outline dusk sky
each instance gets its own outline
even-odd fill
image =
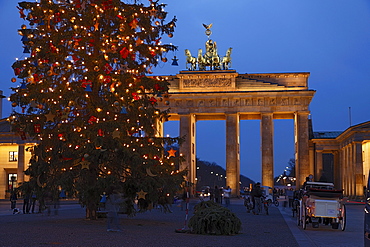
[[[174,75],[185,69],[184,49],[189,49],[194,56],[200,48],[204,49],[207,38],[203,24],[213,23],[211,38],[217,42],[219,56],[224,56],[228,48],[232,47],[232,68],[239,73],[310,72],[309,88],[317,91],[310,105],[314,131],[343,131],[350,126],[370,120],[370,0],[235,0],[231,1],[219,0],[167,0],[162,2],[167,4],[168,21],[175,15],[179,21],[173,38],[163,37],[163,43],[172,43],[178,47],[178,51],[167,55],[169,62],[161,64],[153,70],[155,75]],[[29,24],[19,18],[17,7],[18,0],[0,0],[0,29],[2,33],[0,40],[0,72],[1,84],[0,88],[8,98],[11,92],[9,88],[19,86],[10,81],[14,75],[11,66],[15,59],[24,57],[21,39],[17,32],[22,24]],[[198,121],[197,126],[197,156],[202,160],[213,162],[225,167],[225,121]],[[261,181],[260,126],[257,120],[241,121],[241,173],[255,181]],[[294,120],[274,120],[275,142],[275,177],[282,173],[290,158],[294,158],[293,132]],[[165,126],[165,135],[178,136],[178,122],[168,122]],[[4,100],[3,118],[9,116],[12,110],[10,104]],[[172,58],[176,55],[179,59],[179,66],[171,66]],[[149,0],[143,0],[143,4],[148,4]]]

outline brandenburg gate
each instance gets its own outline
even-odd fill
[[[180,150],[185,159],[180,168],[188,170],[188,181],[195,184],[196,180],[196,122],[200,120],[226,120],[226,185],[231,187],[234,195],[239,194],[240,166],[240,120],[260,120],[261,149],[262,159],[262,185],[274,187],[274,147],[273,143],[274,135],[273,119],[294,119],[295,154],[296,174],[296,184],[301,185],[309,174],[314,174],[313,164],[309,162],[309,105],[314,95],[315,91],[308,88],[309,73],[282,73],[240,74],[233,70],[229,69],[231,62],[231,48],[227,49],[226,56],[220,57],[217,52],[216,42],[210,39],[212,24],[208,25],[203,24],[206,29],[207,40],[205,44],[206,49],[204,55],[201,48],[199,49],[197,58],[192,56],[189,50],[185,50],[187,71],[181,71],[176,75],[167,77],[169,84],[169,99],[159,105],[160,109],[170,109],[170,120],[180,121],[180,137],[185,137],[185,142],[181,145]],[[163,135],[163,126],[158,126],[162,135]]]
[[[240,149],[239,130],[240,120],[260,120],[260,125],[262,164],[262,185],[274,187],[273,162],[274,158],[273,145],[274,132],[273,119],[294,119],[295,153],[297,180],[297,185],[302,184],[307,176],[314,173],[314,168],[310,167],[309,158],[309,105],[315,91],[308,89],[308,81],[309,73],[274,73],[252,74],[239,74],[234,70],[220,70],[216,71],[182,71],[175,76],[168,76],[170,87],[169,94],[170,120],[180,120],[180,137],[185,136],[185,141],[179,150],[186,160],[179,169],[188,168],[188,182],[196,183],[196,120],[226,120],[226,184],[232,188],[235,194],[239,193],[240,167]],[[163,104],[163,108],[169,107]]]

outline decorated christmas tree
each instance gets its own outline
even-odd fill
[[[166,53],[177,48],[171,45],[161,44],[161,36],[166,35],[172,37],[174,30],[176,19],[166,22],[165,5],[152,0],[144,4],[137,1],[126,3],[120,0],[43,0],[36,2],[20,2],[18,7],[20,15],[26,22],[19,30],[25,53],[29,53],[28,57],[17,61],[12,65],[16,77],[11,80],[17,84],[11,97],[13,113],[10,119],[14,130],[25,140],[36,143],[32,150],[30,165],[26,172],[30,177],[29,185],[37,188],[40,194],[53,193],[59,188],[64,189],[69,195],[76,194],[87,209],[87,217],[94,218],[100,195],[113,186],[123,192],[125,197],[133,201],[138,194],[140,206],[144,210],[154,203],[169,204],[174,193],[179,190],[186,171],[179,171],[180,156],[172,150],[168,152],[164,149],[179,142],[180,138],[163,138],[159,129],[160,123],[168,119],[168,111],[162,111],[157,108],[159,100],[169,104],[168,83],[165,78],[145,76],[159,63],[167,61]]]

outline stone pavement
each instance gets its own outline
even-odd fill
[[[84,209],[78,205],[62,203],[57,215],[35,214],[21,214],[13,215],[9,209],[9,202],[0,202],[0,246],[135,246],[156,246],[231,246],[235,247],[240,246],[299,246],[278,208],[270,206],[270,215],[255,215],[246,212],[242,199],[232,199],[230,209],[242,220],[242,230],[240,234],[231,236],[198,235],[186,233],[176,233],[175,230],[185,227],[185,211],[176,205],[171,206],[172,213],[163,213],[158,209],[154,209],[150,212],[140,213],[131,218],[120,214],[120,220],[123,232],[107,232],[105,218],[94,221],[84,219]],[[193,207],[198,201],[192,200],[190,206]],[[189,219],[192,214],[192,210],[189,211]],[[21,208],[20,204],[16,205]]]

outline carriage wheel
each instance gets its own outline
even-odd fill
[[[274,204],[277,208],[279,205],[279,201],[275,199]]]
[[[305,207],[304,209],[304,213],[302,219],[302,227],[305,231],[307,224],[307,218],[306,214],[307,216],[306,209]]]
[[[342,204],[341,209],[341,217],[339,221],[341,228],[342,231],[344,231],[346,226],[346,209],[344,204]]]
[[[301,222],[301,210],[299,205],[295,208],[297,208],[296,214],[297,220],[297,225],[300,226]],[[293,218],[294,216],[294,210],[293,212]]]

